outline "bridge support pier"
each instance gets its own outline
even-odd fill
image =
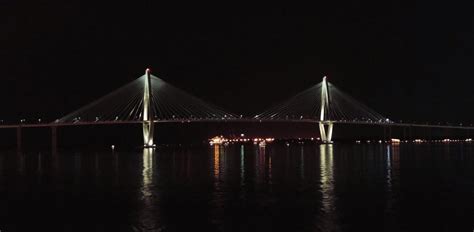
[[[52,151],[56,151],[57,149],[58,144],[57,137],[57,128],[56,126],[52,126],[51,129],[51,145]]]
[[[153,122],[149,121],[144,121],[143,124],[143,128],[144,146],[145,148],[152,147],[156,146],[155,145],[153,140],[154,130],[154,126]]]
[[[320,122],[319,124],[319,128],[320,132],[321,140],[323,143],[332,143],[333,127],[333,123],[329,121],[327,122]],[[327,126],[327,130],[326,128]]]
[[[20,126],[19,125],[16,129],[16,135],[17,145],[17,149],[19,152],[22,148],[22,127]]]
[[[383,140],[388,141],[390,141],[392,138],[392,129],[390,125],[386,126],[388,125],[383,125]]]

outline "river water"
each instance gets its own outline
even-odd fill
[[[470,231],[474,230],[474,144],[338,144],[326,145],[293,143],[289,145],[283,144],[267,144],[265,148],[253,144],[220,146],[184,146],[130,151],[72,152],[61,152],[52,154],[48,152],[0,152],[0,228],[1,232],[18,231]]]

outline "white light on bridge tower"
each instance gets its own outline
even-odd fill
[[[328,109],[330,104],[329,100],[328,85],[326,76],[323,77],[321,92],[321,103],[320,118],[319,127],[320,131],[321,139],[323,143],[332,143],[333,124],[327,116],[327,112],[326,109]],[[326,130],[326,126],[327,128],[327,133]]]
[[[146,75],[144,86],[143,109],[143,131],[144,143],[144,147],[154,147],[155,145],[153,141],[154,133],[154,122],[153,111],[150,106],[150,101],[152,92],[151,91],[151,73],[150,75],[151,70],[147,68],[146,71],[145,75]]]

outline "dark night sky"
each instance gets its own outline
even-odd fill
[[[264,5],[191,5],[184,3],[172,6],[155,3],[133,1],[125,3],[101,4],[87,4],[82,1],[40,3],[36,1],[21,3],[17,1],[1,0],[0,61],[0,119],[43,118],[54,119],[85,104],[142,75],[146,67],[151,67],[155,75],[201,98],[237,114],[252,115],[319,82],[323,75],[328,75],[329,81],[377,111],[395,120],[433,122],[443,121],[471,123],[474,116],[473,71],[474,57],[474,2],[437,4],[432,1],[418,1],[406,4],[383,1],[367,4],[330,1],[304,6],[268,4]]]

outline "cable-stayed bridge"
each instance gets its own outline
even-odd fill
[[[17,128],[17,143],[21,145],[21,128],[50,127],[52,130],[52,145],[57,146],[57,128],[65,126],[103,125],[126,124],[143,124],[143,139],[145,148],[154,146],[155,123],[180,122],[296,122],[314,123],[319,130],[321,141],[325,143],[331,143],[335,124],[348,124],[419,127],[472,130],[474,127],[438,125],[395,123],[388,118],[380,114],[343,92],[327,81],[326,77],[318,84],[301,92],[288,100],[276,105],[253,117],[243,117],[226,111],[218,107],[208,103],[177,88],[155,76],[147,69],[144,75],[107,95],[58,119],[53,122],[41,124],[0,125],[0,128]]]

